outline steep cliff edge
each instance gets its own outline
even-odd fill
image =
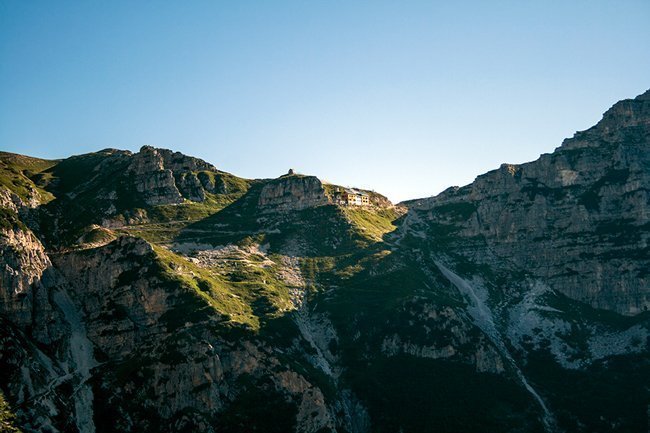
[[[330,203],[327,197],[321,181],[317,178],[313,176],[307,176],[292,174],[288,174],[265,184],[260,193],[258,204],[266,212],[300,210]]]
[[[646,311],[650,305],[650,284],[647,271],[650,261],[648,242],[650,238],[650,98],[647,92],[637,98],[619,102],[606,112],[601,121],[591,129],[576,134],[553,153],[542,155],[537,161],[519,165],[504,164],[499,169],[478,177],[473,183],[461,188],[452,188],[436,197],[409,202],[410,209],[424,221],[432,245],[438,244],[473,261],[498,266],[508,263],[543,279],[553,288],[574,299],[586,302],[595,307],[630,314]]]
[[[214,185],[202,181],[196,173],[201,172],[216,172],[217,170],[214,166],[199,159],[185,156],[179,152],[175,152],[165,149],[157,149],[151,146],[144,146],[138,153],[134,155],[127,171],[133,175],[136,190],[141,193],[147,205],[172,204],[182,203],[186,199],[193,201],[201,202],[205,200],[205,191],[214,192]]]

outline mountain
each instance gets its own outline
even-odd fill
[[[394,204],[376,192],[348,189],[291,171],[275,179],[244,179],[218,169],[210,163],[172,151],[145,146],[137,153],[113,149],[52,161],[0,152],[0,427],[6,431],[42,432],[473,432],[645,432],[650,384],[650,288],[648,283],[650,222],[650,92],[615,104],[592,129],[577,133],[552,153],[522,165],[505,164],[461,188],[453,187],[434,197]]]

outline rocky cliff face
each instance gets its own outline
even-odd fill
[[[289,175],[272,180],[247,181],[219,171],[204,161],[149,146],[135,154],[111,149],[54,162],[0,153],[0,429],[17,425],[27,432],[227,432],[260,431],[332,433],[458,431],[548,432],[646,432],[650,368],[650,319],[648,306],[649,93],[614,105],[594,128],[576,134],[553,153],[528,164],[507,165],[479,177],[469,186],[449,189],[437,197],[409,202],[407,213],[373,192],[370,207],[335,206],[328,200],[329,187],[313,176]]]
[[[0,229],[0,253],[3,259],[3,266],[0,272],[0,282],[3,289],[1,296],[2,309],[18,326],[29,326],[32,322],[32,315],[34,308],[35,297],[42,296],[40,287],[40,283],[44,272],[50,265],[49,259],[42,245],[31,232],[24,227],[16,227]]]
[[[56,327],[57,311],[52,307],[47,287],[55,278],[51,268],[51,261],[43,246],[31,230],[17,220],[15,215],[9,217],[5,213],[4,218],[5,227],[0,227],[0,256],[2,260],[0,271],[0,309],[2,316],[19,329],[30,333],[35,340],[43,344],[51,344],[61,337],[62,331]]]
[[[287,398],[287,410],[297,406],[296,421],[302,431],[312,431],[336,425],[336,416],[328,406],[321,391],[300,374],[278,360],[276,349],[245,333],[235,341],[210,329],[225,319],[216,310],[209,314],[201,314],[201,298],[192,298],[180,281],[169,281],[156,270],[160,264],[151,245],[137,238],[122,238],[90,254],[82,253],[61,256],[55,263],[72,286],[72,295],[84,312],[88,338],[94,343],[97,356],[105,362],[95,373],[96,383],[95,392],[108,399],[95,403],[98,418],[118,422],[110,427],[126,431],[156,424],[144,414],[154,410],[162,419],[161,429],[172,431],[183,428],[200,431],[215,431],[213,417],[227,407],[251,386],[261,386],[282,399]],[[192,416],[182,415],[189,410]],[[120,372],[125,367],[129,373]],[[100,431],[110,431],[106,426]]]
[[[548,282],[555,289],[574,299],[586,302],[595,307],[630,314],[646,311],[650,305],[650,285],[647,272],[650,261],[650,188],[650,100],[647,92],[633,100],[622,101],[613,106],[596,126],[567,140],[554,153],[543,155],[536,161],[520,165],[502,165],[499,169],[478,177],[472,184],[462,188],[453,188],[436,197],[413,202],[410,207],[430,224],[428,228],[442,226],[453,227],[455,239],[450,240],[447,246],[471,259],[490,264],[509,262]]]
[[[316,382],[298,366],[305,354],[299,334],[275,346],[245,329],[229,329],[220,324],[228,319],[194,293],[177,277],[165,274],[162,263],[150,244],[138,238],[124,237],[102,247],[56,256],[51,273],[57,275],[37,286],[44,292],[40,303],[29,302],[30,309],[41,312],[33,318],[11,303],[2,304],[2,316],[10,318],[1,334],[0,364],[3,368],[3,378],[18,407],[18,418],[27,431],[132,431],[138,429],[161,431],[221,431],[216,427],[229,425],[235,432],[252,422],[249,416],[268,413],[280,427],[312,432],[343,427],[350,432],[350,414],[343,401],[332,396],[327,399]],[[48,323],[57,330],[58,340],[44,339],[31,329],[37,319],[39,324]],[[275,399],[273,406],[257,408],[248,404],[269,405],[269,401],[255,400],[260,389]],[[49,354],[42,352],[34,344],[47,344]],[[292,352],[298,364],[283,359]],[[222,422],[214,420],[221,412],[226,419]],[[75,387],[74,394],[70,395],[69,386]],[[43,317],[44,310],[54,318]],[[264,418],[253,422],[264,424]],[[67,413],[73,418],[60,418]]]
[[[158,221],[166,224],[171,220],[189,221],[216,211],[226,206],[245,194],[250,185],[249,181],[218,170],[204,161],[167,150],[145,146],[137,153],[112,149],[105,149],[99,152],[71,157],[50,166],[30,178],[20,179],[28,186],[38,183],[51,195],[50,200],[31,213],[32,221],[40,225],[39,231],[42,239],[53,246],[67,244],[82,237],[96,226],[112,229]]]
[[[217,171],[214,166],[199,159],[185,156],[179,152],[175,152],[165,149],[157,149],[150,146],[143,146],[139,152],[133,156],[128,171],[133,174],[136,190],[143,195],[145,202],[149,205],[172,204],[182,203],[186,199],[200,202],[205,200],[205,188],[211,186],[208,182],[202,183],[197,175],[198,171]]]
[[[313,176],[291,175],[286,175],[264,185],[260,193],[258,203],[266,212],[300,210],[326,204],[329,202],[322,184],[320,180]]]

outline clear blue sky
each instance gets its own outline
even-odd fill
[[[374,189],[398,200],[432,195],[449,186],[470,183],[474,177],[505,162],[518,163],[534,159],[560,145],[563,138],[594,124],[616,100],[635,96],[650,88],[650,1],[366,1],[42,1],[2,0],[0,4],[0,149],[54,159],[111,147],[135,150],[144,144],[170,148],[206,159],[222,169],[244,177],[276,177],[291,168],[337,183]]]

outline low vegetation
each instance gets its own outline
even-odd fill
[[[360,235],[371,241],[382,242],[384,235],[388,234],[396,229],[394,222],[400,216],[400,212],[395,208],[388,208],[362,207],[351,206],[342,208],[345,217],[349,220]]]
[[[51,174],[45,171],[58,163],[58,161],[45,160],[36,158],[4,152],[0,152],[0,187],[5,187],[26,202],[35,199],[40,203],[46,203],[54,199],[54,195],[45,189],[51,179]]]

